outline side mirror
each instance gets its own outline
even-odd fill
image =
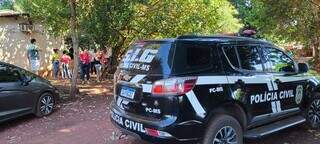
[[[308,72],[309,68],[309,66],[305,63],[298,63],[298,69],[299,73],[304,73]]]

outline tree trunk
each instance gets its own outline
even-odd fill
[[[313,44],[312,49],[313,47],[313,57],[314,59],[318,59],[319,58],[318,54],[319,56],[319,51],[317,45],[318,44]]]
[[[319,61],[319,40],[317,39],[315,39],[312,44],[313,52],[313,57],[316,63],[317,62]]]
[[[79,58],[78,60],[79,55],[79,51],[78,49],[79,45],[78,36],[77,27],[76,10],[76,1],[74,0],[69,0],[69,3],[71,12],[70,25],[72,37],[72,44],[74,51],[74,60],[73,75],[70,90],[70,97],[73,98],[75,97],[78,91],[77,88],[77,83],[78,71],[79,65],[78,67],[79,62]]]

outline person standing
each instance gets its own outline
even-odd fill
[[[32,72],[36,74],[40,73],[39,72],[40,66],[40,53],[39,53],[40,51],[36,44],[36,38],[35,40],[34,38],[30,40],[30,43],[27,48],[27,55],[29,64]]]
[[[71,79],[72,76],[70,71],[69,66],[71,59],[71,57],[69,56],[67,51],[65,50],[64,49],[63,54],[60,59],[60,60],[62,67],[62,79]]]
[[[96,72],[95,65],[95,59],[97,51],[95,48],[94,50],[90,50],[89,52],[91,60],[90,58],[90,74],[92,74],[92,75]]]
[[[52,59],[51,59],[53,67],[53,76],[55,80],[58,78],[59,67],[59,63],[60,57],[58,51],[58,49],[56,48],[53,49],[54,52],[52,56]]]
[[[95,56],[94,59],[94,64],[96,72],[97,80],[97,82],[100,82],[101,81],[102,71],[102,66],[101,62],[103,54],[102,51],[97,51]]]
[[[90,66],[90,62],[91,60],[89,52],[88,53],[87,49],[83,49],[80,53],[80,63],[81,73],[80,77],[82,81],[82,85],[83,84],[87,81],[88,84],[89,82],[90,76],[89,72]]]
[[[68,52],[67,55],[70,56],[71,60],[69,63],[69,68],[71,72],[71,75],[73,73],[74,63],[74,56],[73,55],[74,51],[72,47],[68,49],[67,52]]]

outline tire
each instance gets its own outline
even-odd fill
[[[225,142],[227,142],[224,144],[243,144],[243,131],[241,126],[238,121],[234,118],[230,116],[226,115],[217,115],[211,120],[207,129],[205,133],[205,135],[203,139],[203,144],[219,144]],[[221,138],[226,133],[228,134],[229,140]],[[220,143],[219,141],[220,139]]]
[[[55,101],[54,96],[50,93],[45,93],[41,95],[38,100],[36,108],[36,113],[34,114],[38,117],[42,117],[47,116],[51,114],[52,114],[53,110],[55,106]]]
[[[305,114],[306,121],[308,126],[313,129],[319,129],[320,127],[320,94],[318,93],[317,93],[308,101],[307,106],[307,108]]]

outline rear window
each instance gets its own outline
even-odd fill
[[[133,73],[144,74],[164,74],[166,75],[171,73],[172,59],[172,57],[173,51],[171,47],[172,43],[171,42],[163,41],[143,41],[145,42],[141,42],[133,44],[128,51],[127,51],[119,65],[120,69],[128,70],[129,71]]]
[[[213,56],[213,54],[217,54],[218,53],[213,53],[213,46],[208,43],[209,42],[195,41],[178,41],[176,45],[176,49],[174,58],[173,69],[172,68],[173,73],[178,74],[190,73],[203,71],[207,70],[211,70],[214,68],[212,67],[217,67],[215,70],[219,71],[219,65],[217,64],[219,61],[218,56]],[[212,60],[215,58],[217,60]]]

